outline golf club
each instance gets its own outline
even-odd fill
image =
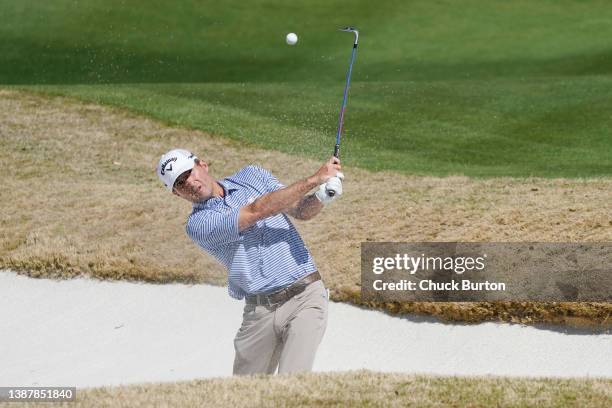
[[[355,59],[356,51],[358,44],[359,33],[357,29],[353,27],[340,28],[339,31],[354,33],[354,42],[352,50],[350,62],[346,77],[346,81],[344,89],[342,105],[340,110],[334,151],[333,155],[339,158],[341,136],[343,128],[344,118],[346,107],[349,87],[353,64]],[[335,196],[337,190],[330,188],[326,190],[328,195],[331,197]]]

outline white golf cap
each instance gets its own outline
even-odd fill
[[[161,157],[158,163],[156,171],[159,178],[169,191],[172,191],[174,183],[178,176],[194,167],[196,156],[192,153],[184,149],[174,149],[161,156]]]

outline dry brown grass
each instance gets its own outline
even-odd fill
[[[585,408],[608,407],[612,404],[612,380],[596,379],[533,379],[485,377],[442,377],[376,373],[365,371],[342,373],[326,373],[293,375],[242,377],[204,380],[169,384],[150,384],[77,390],[77,401],[63,404],[68,407],[168,407],[172,406],[189,407],[412,407],[577,407]],[[46,404],[24,404],[19,406],[50,406]]]
[[[240,145],[197,131],[167,127],[156,121],[124,111],[59,97],[50,98],[9,90],[0,90],[0,144],[2,148],[3,192],[0,202],[0,268],[11,268],[29,276],[67,278],[82,274],[106,279],[133,279],[160,282],[171,281],[225,283],[225,272],[208,256],[203,254],[184,234],[184,223],[191,206],[164,190],[153,172],[159,155],[172,147],[186,147],[210,162],[214,176],[228,175],[249,163],[259,163],[288,183],[317,170],[319,162]],[[612,240],[612,179],[520,179],[504,178],[481,180],[459,177],[413,177],[389,173],[371,173],[357,168],[346,168],[345,195],[313,221],[297,223],[335,300],[359,302],[360,241],[499,241],[591,242]],[[612,303],[557,303],[505,302],[501,303],[418,303],[370,305],[394,312],[432,314],[446,319],[467,321],[500,320],[523,322],[550,322],[611,327]]]

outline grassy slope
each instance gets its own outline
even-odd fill
[[[331,152],[351,38],[332,29],[350,22],[362,29],[362,39],[354,74],[343,148],[345,163],[372,169],[438,175],[459,173],[474,176],[515,176],[580,177],[612,175],[612,144],[610,140],[610,110],[612,106],[612,55],[608,39],[612,33],[612,9],[603,1],[512,2],[473,0],[459,4],[449,1],[382,2],[348,1],[293,3],[264,1],[223,3],[184,1],[176,4],[164,2],[79,1],[76,6],[68,0],[43,3],[30,0],[0,4],[0,83],[19,85],[127,107],[171,122],[261,146],[323,159]],[[283,44],[284,33],[295,30],[302,37],[295,48]]]
[[[440,377],[374,373],[366,371],[359,372],[288,375],[274,377],[260,376],[223,379],[211,379],[171,384],[150,384],[77,390],[77,402],[65,404],[71,407],[145,407],[155,406],[266,407],[349,407],[551,407],[608,407],[612,401],[612,381],[603,379],[535,379],[488,377]]]

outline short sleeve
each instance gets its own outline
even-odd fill
[[[239,240],[241,236],[239,230],[239,225],[238,220],[240,208],[236,208],[226,213],[222,213],[214,211],[201,211],[193,213],[188,220],[186,228],[187,235],[195,242],[203,248],[211,250],[221,245],[228,244]]]
[[[286,186],[281,183],[278,180],[272,173],[265,169],[258,166],[250,166],[258,175],[264,185],[265,191],[268,192],[272,192],[283,188]]]

